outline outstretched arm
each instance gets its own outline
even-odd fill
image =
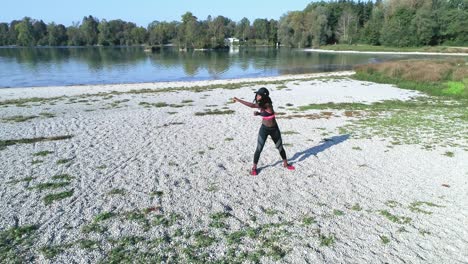
[[[252,108],[259,108],[258,104],[254,104],[254,103],[247,102],[236,97],[234,97],[233,100],[235,102],[240,102],[242,104]]]

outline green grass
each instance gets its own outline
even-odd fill
[[[73,245],[71,244],[65,244],[63,245],[50,245],[39,248],[39,252],[47,259],[52,259],[56,257],[58,255],[63,253],[66,249],[71,247]]]
[[[193,236],[195,240],[195,246],[198,248],[205,248],[210,246],[216,242],[216,239],[208,234],[204,231],[196,231]]]
[[[288,135],[299,134],[298,132],[294,131],[282,131],[284,132],[280,132],[284,135]]]
[[[326,247],[332,246],[335,242],[335,238],[333,234],[329,236],[321,235],[319,236],[320,246],[328,246]]]
[[[32,155],[34,156],[46,156],[55,152],[51,151],[39,151],[41,152],[37,152]]]
[[[55,114],[47,112],[42,112],[38,114],[41,116],[47,118],[51,118],[55,117]]]
[[[69,185],[71,183],[69,182],[48,182],[46,183],[40,183],[32,187],[27,188],[30,189],[36,189],[40,191],[46,190],[55,189],[61,188]]]
[[[93,223],[86,225],[81,228],[81,231],[86,234],[92,233],[96,233],[101,234],[107,231],[107,229],[106,227],[94,222]]]
[[[74,179],[74,177],[68,174],[60,174],[52,176],[52,179],[55,180],[72,181],[70,180]]]
[[[4,229],[0,231],[0,262],[5,263],[24,263],[28,262],[30,249],[35,241],[35,237],[38,227],[34,225],[24,225],[26,226],[21,226]]]
[[[214,110],[208,109],[204,111],[206,112],[195,112],[195,116],[215,115],[227,115],[232,114],[236,111],[232,110],[224,110],[224,111],[216,109]]]
[[[445,156],[450,157],[454,157],[454,153],[450,151],[446,151],[444,154]]]
[[[265,214],[269,216],[271,216],[275,215],[279,213],[279,211],[271,208],[267,208],[269,209],[264,210]]]
[[[29,116],[15,115],[17,116],[13,116],[0,119],[5,122],[24,122],[33,119],[37,118],[39,116]]]
[[[65,136],[44,137],[30,138],[17,139],[7,140],[0,140],[0,151],[6,149],[6,147],[15,145],[20,144],[32,144],[42,142],[55,141],[60,140],[64,140],[69,139],[73,137],[72,135],[67,135]]]
[[[391,208],[393,208],[401,206],[401,203],[398,202],[393,200],[389,200],[385,202],[385,205]]]
[[[432,214],[432,212],[424,210],[421,208],[422,206],[431,207],[444,207],[430,202],[420,201],[415,201],[409,205],[409,209],[413,212],[427,214]]]
[[[245,237],[247,236],[247,232],[243,230],[238,230],[240,231],[235,231],[231,233],[226,236],[226,241],[228,245],[232,245],[241,243],[241,240]]]
[[[355,204],[351,207],[351,210],[357,211],[361,211],[362,209],[362,207],[358,204],[357,203]]]
[[[113,189],[106,194],[110,195],[124,195],[126,194],[126,190],[124,189],[115,188]]]
[[[233,141],[235,139],[228,137],[230,138],[225,138],[225,141]]]
[[[104,212],[95,216],[93,221],[95,222],[93,223],[98,223],[113,218],[117,216],[117,214],[113,212]]]
[[[78,243],[80,248],[86,250],[90,250],[97,249],[99,246],[99,242],[94,240],[84,239],[82,239],[78,241]]]
[[[65,164],[70,162],[71,161],[73,160],[71,159],[61,159],[57,161],[56,164],[60,165],[61,164]]]
[[[9,181],[5,182],[8,184],[16,184],[22,182],[28,182],[28,183],[36,178],[37,177],[28,176],[30,177],[26,177],[22,178]]]
[[[391,214],[391,213],[386,210],[380,210],[379,213],[386,218],[392,222],[400,224],[406,224],[410,223],[412,219],[408,217],[404,216],[399,216]]]
[[[154,221],[153,220],[153,225],[159,226],[160,225],[165,227],[169,227],[174,225],[177,221],[183,219],[181,218],[183,217],[178,214],[174,213],[170,213],[170,214],[166,216],[162,215],[156,215]]]
[[[339,128],[339,134],[348,134],[355,138],[367,139],[375,137],[388,138],[392,144],[400,145],[405,144],[416,144],[427,150],[427,146],[453,146],[468,147],[468,137],[461,132],[468,130],[468,108],[468,100],[463,100],[447,99],[432,97],[428,97],[407,101],[385,101],[368,105],[356,103],[343,103],[335,104],[331,103],[321,104],[314,104],[298,107],[298,110],[302,111],[330,109],[355,111],[356,110],[362,111],[366,114],[357,120],[355,120]]]
[[[346,45],[348,44],[337,44],[335,45],[328,45],[320,46],[320,49],[330,50],[345,51],[366,51],[389,52],[430,52],[453,53],[467,53],[468,49],[461,49],[456,47],[444,46],[434,46],[412,47],[395,47],[381,46],[377,46],[362,44]]]
[[[314,217],[306,216],[302,219],[302,223],[306,226],[311,225],[315,223],[316,223],[316,221]]]
[[[386,236],[382,235],[380,237],[381,241],[383,244],[387,244],[390,243],[390,239]]]
[[[343,216],[344,214],[344,212],[340,210],[334,209],[333,211],[333,215],[338,216]]]
[[[73,190],[69,190],[71,191],[67,191],[58,193],[49,194],[44,197],[43,200],[45,204],[45,205],[49,205],[56,201],[59,201],[70,197],[73,196]]]
[[[438,96],[447,98],[462,99],[468,99],[468,78],[466,77],[468,72],[468,64],[459,60],[431,61],[424,60],[410,60],[406,61],[389,62],[378,64],[372,64],[359,66],[355,68],[356,74],[352,77],[359,80],[381,83],[394,84],[400,88],[420,91],[433,96]]]
[[[32,165],[42,163],[44,162],[41,160],[33,160],[31,163]]]

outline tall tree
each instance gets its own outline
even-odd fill
[[[222,16],[217,16],[214,20],[210,21],[209,20],[207,21],[208,25],[208,33],[210,37],[210,46],[213,48],[221,47],[224,46],[224,43],[226,35],[227,28],[226,27],[228,23],[229,25],[230,20]]]
[[[98,28],[98,32],[99,30],[98,37],[98,44],[100,45],[107,46],[111,45],[112,40],[110,28],[109,23],[107,22],[108,21],[104,19],[99,23]]]
[[[352,9],[348,8],[346,8],[342,13],[338,23],[336,34],[338,36],[340,43],[345,43],[349,45],[355,43],[357,39],[358,35],[358,25],[359,21],[357,16]]]
[[[255,39],[264,40],[268,40],[269,30],[268,24],[268,20],[266,19],[255,19],[253,23],[253,27],[254,37]]]
[[[328,38],[332,37],[332,31],[328,23],[328,11],[326,7],[322,6],[318,6],[317,8],[306,14],[306,18],[308,22],[307,24],[310,25],[309,30],[309,34],[312,38],[312,47],[318,47],[327,43]]]
[[[373,9],[371,16],[369,20],[364,26],[362,40],[366,43],[372,45],[379,45],[381,44],[380,39],[381,35],[380,33],[383,26],[384,18],[384,12],[381,4],[376,4],[374,8]]]
[[[0,46],[4,46],[9,44],[8,41],[8,34],[9,28],[8,23],[0,23]]]
[[[16,25],[17,25],[23,21],[20,20],[14,20],[10,23],[8,35],[8,45],[16,45],[17,43],[18,32],[16,29]]]
[[[180,25],[181,29],[179,33],[179,37],[183,48],[193,48],[195,45],[195,38],[197,34],[198,28],[197,29],[198,25],[197,17],[196,17],[190,12],[186,12],[182,17],[182,24]]]
[[[36,21],[38,20],[35,20],[32,25],[33,35],[34,39],[34,43],[37,45],[46,45],[48,44],[47,31],[47,26],[42,20]]]
[[[237,38],[244,41],[248,39],[250,35],[250,20],[245,17],[241,19],[241,21],[236,24],[235,35]]]
[[[67,31],[68,45],[77,46],[81,46],[85,44],[85,40],[84,39],[81,31],[79,28],[79,22],[73,22],[72,25],[67,28]]]
[[[382,28],[381,35],[381,43],[388,46],[404,47],[416,45],[417,43],[415,33],[410,26],[411,24],[414,13],[415,11],[406,7],[400,6],[394,9],[386,20]]]
[[[96,45],[98,42],[98,33],[99,35],[98,27],[99,23],[98,19],[93,17],[94,16],[89,15],[88,17],[84,17],[81,24],[80,29],[82,33],[86,45]]]
[[[274,20],[275,19],[270,19],[268,23],[269,27],[268,41],[271,45],[272,44],[276,45],[278,41],[278,30],[279,24],[278,26],[278,21]]]
[[[17,44],[21,46],[31,46],[35,45],[33,31],[32,23],[30,18],[29,17],[25,17],[21,22],[16,25],[15,24],[15,29],[18,33],[17,40]]]

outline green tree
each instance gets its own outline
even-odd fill
[[[132,29],[131,30],[131,39],[133,40],[133,44],[142,44],[146,42],[147,38],[147,32],[145,28],[141,27],[136,27]]]
[[[230,20],[222,16],[217,16],[214,20],[210,21],[209,20],[207,21],[208,25],[208,34],[210,37],[210,46],[213,48],[223,47],[225,44],[225,40],[226,36],[227,28],[226,26],[229,24]]]
[[[266,19],[255,19],[253,23],[253,34],[255,39],[262,40],[268,40],[269,32],[268,20]]]
[[[268,41],[270,44],[276,44],[278,41],[278,29],[279,25],[278,21],[274,20],[275,19],[270,19],[268,23],[269,27]]]
[[[18,45],[23,46],[31,46],[35,45],[33,33],[33,28],[31,20],[29,17],[25,17],[21,22],[16,25],[15,24],[15,29],[18,33],[17,42]]]
[[[34,42],[37,45],[46,45],[48,44],[47,29],[47,25],[41,20],[37,21],[34,21],[32,25],[33,34]]]
[[[251,29],[250,28],[250,23],[249,19],[245,18],[240,19],[242,20],[236,24],[235,33],[235,37],[239,39],[244,41],[248,39],[249,38]]]
[[[184,48],[194,48],[195,46],[195,41],[199,30],[198,28],[198,24],[197,17],[196,17],[190,12],[186,12],[182,17],[182,23],[180,26],[180,31],[179,29],[178,34],[180,45]]]
[[[370,18],[368,22],[364,25],[363,34],[362,38],[365,43],[372,45],[380,45],[380,33],[383,25],[384,17],[384,12],[381,6],[382,5],[376,5],[373,10]]]
[[[98,37],[98,43],[99,45],[108,46],[111,44],[111,34],[109,25],[108,21],[104,19],[99,23],[98,28],[98,32],[99,30]]]
[[[8,37],[8,45],[15,45],[17,44],[18,32],[16,29],[16,25],[17,25],[23,21],[20,20],[13,20],[10,24],[9,28]]]
[[[338,26],[337,28],[336,35],[339,39],[340,43],[345,43],[349,45],[354,43],[357,41],[358,35],[358,25],[359,21],[357,16],[352,9],[348,8],[342,12],[342,13],[338,22]]]
[[[0,23],[0,46],[3,46],[8,45],[8,34],[9,28],[8,23]]]
[[[436,26],[433,19],[432,14],[431,6],[427,5],[427,6],[421,8],[417,10],[415,15],[411,22],[411,28],[414,33],[415,31],[416,45],[426,45],[430,44],[435,34],[435,28]]]
[[[438,36],[438,42],[442,43],[460,45],[468,45],[468,0],[449,0],[447,1],[436,1],[437,10],[435,11],[435,15],[438,26],[437,28]]]
[[[389,46],[402,47],[413,46],[417,44],[415,33],[410,26],[413,18],[414,12],[413,10],[402,6],[398,6],[392,15],[386,19],[381,31],[381,44]]]
[[[292,28],[290,26],[290,12],[280,17],[279,23],[278,26],[278,42],[282,45],[289,47],[292,47],[294,44],[292,40],[292,39],[294,32]]]
[[[328,38],[332,36],[332,32],[330,27],[328,24],[328,11],[326,7],[322,6],[318,6],[318,7],[311,11],[306,14],[306,23],[308,30],[308,34],[306,34],[312,38],[312,43],[311,43],[313,47],[318,47],[327,43]]]
[[[81,24],[80,28],[84,41],[86,45],[96,45],[98,42],[98,33],[99,35],[98,27],[99,23],[98,19],[94,18],[93,16],[89,15],[88,17],[84,17]]]
[[[81,46],[85,44],[86,43],[84,39],[81,31],[79,28],[79,22],[75,22],[71,24],[73,25],[67,28],[67,33],[68,45],[77,46]]]

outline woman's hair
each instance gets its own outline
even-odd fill
[[[268,103],[271,107],[272,103],[271,98],[267,95],[261,95],[262,97],[258,102],[256,98],[257,94],[256,93],[254,100],[254,102],[258,104],[260,107],[261,108],[265,108],[265,107]]]

